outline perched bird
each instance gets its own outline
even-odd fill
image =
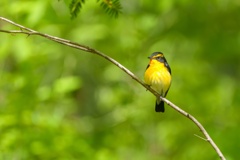
[[[150,61],[146,69],[144,77],[145,83],[148,85],[153,89],[159,93],[162,97],[165,97],[167,95],[169,88],[171,84],[171,70],[169,65],[162,52],[155,52],[149,57]],[[158,96],[157,98],[155,107],[155,111],[158,112],[164,112],[164,103]]]

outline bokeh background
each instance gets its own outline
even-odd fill
[[[165,113],[154,113],[155,98],[153,95],[118,68],[104,59],[95,55],[67,47],[37,36],[16,35],[0,33],[0,159],[8,159],[21,160],[29,159],[90,160],[120,160],[131,159],[135,160],[158,159],[164,160],[175,159],[179,160],[192,159],[196,160],[209,159],[219,159],[213,148],[208,143],[194,135],[203,136],[197,127],[189,120],[178,113],[167,105]],[[97,2],[93,0],[86,1],[77,19],[71,20],[68,8],[69,1],[36,0],[32,1],[26,0],[18,1],[11,1],[0,1],[0,15],[37,31],[60,37],[89,46],[103,52],[118,61],[142,79],[148,61],[147,57],[153,52],[162,50],[172,69],[172,85],[167,97],[171,101],[194,116],[201,122],[228,160],[240,159],[239,151],[240,147],[240,89],[239,85],[240,73],[240,0],[218,0],[206,1],[176,0],[145,1],[141,0],[121,0],[122,8],[122,13],[116,20],[104,12]],[[1,21],[0,29],[19,29]]]

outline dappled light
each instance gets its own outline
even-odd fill
[[[144,72],[149,61],[148,56],[157,51],[163,52],[171,68],[172,74],[172,82],[171,87],[166,98],[196,118],[205,128],[211,137],[227,159],[240,159],[238,137],[240,133],[239,122],[240,88],[238,84],[240,77],[239,56],[240,44],[240,4],[236,1],[214,1],[210,2],[165,0],[156,2],[146,1],[130,1],[123,0],[121,12],[116,19],[109,16],[93,1],[85,2],[76,18],[71,19],[68,7],[64,1],[32,1],[27,2],[13,1],[9,4],[4,1],[0,2],[0,15],[17,23],[34,30],[81,44],[83,51],[71,48],[35,35],[13,34],[0,33],[0,132],[0,159],[95,159],[99,160],[112,159],[177,159],[181,160],[190,159],[219,159],[218,155],[199,130],[191,121],[174,110],[165,103],[165,113],[156,113],[154,109],[156,97],[123,71],[105,59],[90,53],[84,47],[88,46],[111,57],[123,65],[143,81]],[[0,30],[22,30],[3,21],[0,21]]]

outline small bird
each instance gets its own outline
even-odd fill
[[[146,69],[144,77],[145,83],[150,86],[150,87],[156,91],[163,97],[164,97],[167,95],[169,88],[171,84],[171,69],[164,56],[162,52],[155,52],[149,57],[150,61]],[[164,103],[158,96],[157,98],[155,107],[155,111],[158,112],[164,112]]]

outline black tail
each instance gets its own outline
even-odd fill
[[[165,110],[164,106],[164,102],[162,101],[160,101],[159,105],[156,100],[155,111],[158,112],[164,112]]]

